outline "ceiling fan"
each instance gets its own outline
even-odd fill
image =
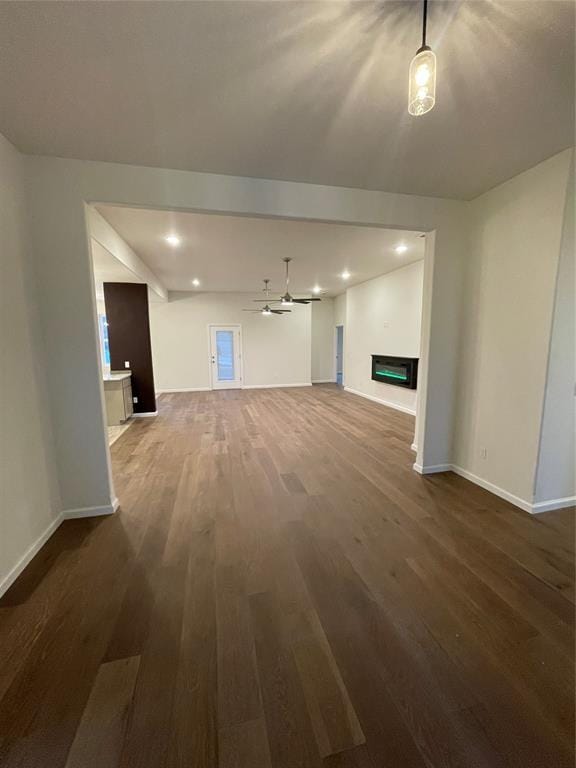
[[[261,314],[267,316],[274,314],[280,315],[282,314],[291,312],[291,310],[285,310],[273,309],[269,306],[269,302],[273,303],[269,298],[269,279],[264,279],[263,281],[265,285],[264,289],[267,297],[264,301],[266,302],[265,306],[261,309],[244,309],[241,311]]]
[[[292,261],[291,257],[287,257],[283,259],[286,265],[286,293],[277,300],[274,300],[270,303],[276,303],[280,302],[282,306],[291,306],[294,304],[308,304],[314,301],[321,301],[321,298],[317,297],[310,297],[294,298],[289,292],[289,263]],[[253,300],[256,301],[264,301],[262,300]],[[268,299],[266,299],[267,303]]]

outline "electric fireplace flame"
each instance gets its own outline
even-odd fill
[[[416,390],[417,382],[418,358],[410,358],[379,355],[372,355],[372,379],[384,383]]]

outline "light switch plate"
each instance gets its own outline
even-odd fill
[[[130,363],[131,362],[127,361],[126,360],[124,364],[126,369],[129,369],[130,367]]]

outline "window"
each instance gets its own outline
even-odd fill
[[[98,321],[100,341],[102,364],[105,369],[110,369],[110,356],[108,332],[108,325],[106,315],[100,314],[98,317]]]

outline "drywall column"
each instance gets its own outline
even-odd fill
[[[561,246],[566,196],[572,152],[566,150],[493,189],[470,203],[471,226],[460,360],[459,404],[456,425],[454,460],[456,471],[523,508],[532,511],[553,316],[555,291]],[[429,376],[433,365],[434,345],[431,341]]]
[[[311,367],[312,383],[335,382],[335,337],[334,314],[334,302],[332,298],[325,298],[320,302],[311,303],[311,350],[312,358]]]
[[[45,375],[46,363],[43,350],[41,321],[38,315],[38,289],[30,263],[27,235],[23,160],[14,147],[0,135],[0,229],[2,241],[0,248],[1,275],[0,286],[0,394],[2,405],[0,416],[0,595],[9,587],[61,520],[61,507],[49,404]]]
[[[147,285],[138,283],[103,283],[110,352],[111,370],[123,370],[128,367],[132,373],[132,392],[134,399],[134,414],[156,413],[156,404],[151,347]]]
[[[556,286],[554,311],[537,471],[535,486],[535,512],[576,504],[576,453],[575,449],[576,417],[575,383],[576,369],[576,312],[574,290],[576,280],[575,269],[575,208],[574,169],[573,167],[568,189]]]

